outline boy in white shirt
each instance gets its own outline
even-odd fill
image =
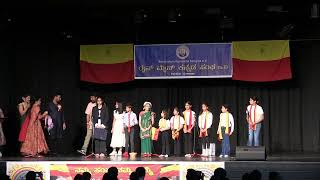
[[[261,127],[262,126],[261,123],[264,119],[264,113],[262,107],[258,105],[258,99],[256,96],[252,96],[249,101],[250,105],[247,108],[246,112],[247,116],[246,117],[248,124],[248,137],[249,135],[248,142],[247,146],[260,146],[259,138]],[[254,144],[253,142],[254,139]]]
[[[126,107],[126,112],[124,115],[124,123],[125,141],[125,152],[123,155],[124,157],[128,157],[129,155],[129,145],[130,147],[130,152],[132,153],[136,151],[134,149],[135,127],[138,123],[137,117],[135,113],[133,112],[132,111],[132,106],[131,104],[127,104]]]

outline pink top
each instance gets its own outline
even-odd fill
[[[89,102],[85,111],[86,116],[87,115],[91,115],[92,113],[93,106],[94,108],[96,105],[96,103]]]

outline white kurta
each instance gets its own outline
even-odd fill
[[[115,110],[113,114],[114,118],[114,123],[112,137],[110,146],[113,148],[120,147],[125,147],[125,134],[123,133],[124,123],[123,124],[124,117],[124,113],[120,114],[117,112]]]

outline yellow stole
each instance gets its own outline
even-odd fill
[[[184,121],[185,123],[184,123],[184,129],[187,129],[188,130],[188,128],[187,128],[187,120],[186,119],[187,119],[187,111],[184,111],[183,114],[184,115]],[[192,110],[190,110],[191,112],[188,112],[191,113],[191,114],[194,115],[192,114]],[[192,126],[192,124],[189,124],[190,127]],[[189,123],[190,121],[193,121],[189,119]],[[189,118],[192,118],[189,116]],[[189,115],[191,115],[189,114]]]
[[[164,118],[160,119],[159,128],[167,128],[167,124],[165,123],[167,123],[166,120],[167,119],[162,119]]]
[[[229,112],[226,112],[226,120],[227,126],[226,124],[225,134],[229,134]],[[222,132],[221,124],[220,123],[219,139],[222,140],[223,139]],[[221,115],[220,117],[220,122],[221,120]]]

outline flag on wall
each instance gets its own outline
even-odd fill
[[[233,42],[233,79],[236,80],[260,82],[283,80],[292,78],[290,57],[289,42],[288,40],[271,40],[269,41],[245,41]]]
[[[102,84],[106,84],[126,82],[134,80],[134,72],[133,49],[133,44],[108,44],[104,45],[80,45],[80,80],[88,82],[98,83]]]

